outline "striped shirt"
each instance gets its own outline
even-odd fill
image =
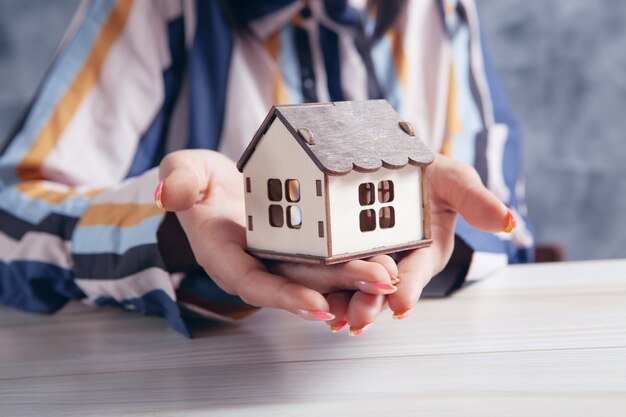
[[[393,26],[374,41],[375,9],[365,1],[315,0],[230,1],[232,8],[246,24],[244,29],[235,27],[217,1],[169,0],[96,0],[82,3],[32,103],[0,155],[0,303],[35,312],[54,312],[72,298],[96,305],[114,305],[166,318],[178,332],[189,334],[184,318],[190,314],[238,319],[253,311],[238,299],[225,293],[202,273],[172,274],[167,270],[157,245],[157,233],[165,213],[154,206],[151,195],[158,181],[157,165],[166,153],[183,148],[216,149],[237,161],[272,104],[386,98],[417,132],[433,149],[475,166],[487,187],[516,212],[519,226],[512,235],[484,233],[471,228],[460,218],[456,232],[474,251],[469,278],[480,277],[509,262],[528,261],[533,238],[528,226],[521,169],[521,135],[482,42],[474,0],[405,1]]]

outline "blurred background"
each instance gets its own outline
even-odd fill
[[[525,164],[528,205],[537,233],[539,243],[561,246],[566,260],[626,257],[626,2],[619,0],[477,0],[486,43],[510,98],[525,136]],[[37,0],[3,0],[0,4],[0,144],[33,95],[80,0],[56,0],[52,2]]]

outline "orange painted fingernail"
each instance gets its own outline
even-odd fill
[[[388,294],[395,293],[398,289],[393,285],[389,283],[379,282],[356,281],[355,285],[360,291],[371,294]]]
[[[164,184],[164,180],[160,181],[155,190],[154,194],[154,198],[155,204],[159,209],[163,209],[164,207],[162,203],[162,196]]]
[[[312,311],[303,309],[299,309],[297,312],[301,317],[307,320],[316,321],[327,321],[332,320],[336,317],[332,314],[327,312],[319,311]]]
[[[372,325],[374,323],[369,323],[359,328],[355,328],[351,327],[349,331],[350,336],[357,336],[361,335],[367,331]]]
[[[396,285],[400,283],[400,279],[398,277],[391,275],[390,276],[390,277],[392,285]]]
[[[405,312],[398,313],[394,313],[393,318],[395,320],[401,320],[407,318],[412,313],[413,309],[411,307],[410,309],[403,311]]]
[[[509,208],[507,211],[506,223],[505,227],[503,231],[506,233],[511,233],[516,227],[516,221],[515,217],[513,213]]]
[[[347,321],[344,321],[334,326],[330,326],[331,332],[336,333],[340,332],[342,330],[346,327],[348,323]]]

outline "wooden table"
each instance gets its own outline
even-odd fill
[[[188,340],[168,328],[164,321],[112,309],[95,309],[74,305],[54,316],[36,316],[0,307],[0,416],[89,416],[93,415],[216,416],[443,416],[626,416],[626,260],[611,261],[516,266],[465,288],[447,300],[421,300],[414,314],[402,323],[391,320],[387,312],[366,335],[352,339],[346,333],[332,334],[326,326],[276,311],[265,310],[237,325],[212,324],[198,330],[195,340]]]

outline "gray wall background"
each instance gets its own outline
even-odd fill
[[[626,257],[626,114],[626,2],[619,0],[477,0],[487,43],[525,134],[525,164],[529,210],[537,230],[538,241],[563,245],[567,259],[586,259]],[[57,0],[50,2],[35,0],[5,0],[0,3],[0,138],[4,137],[33,94],[77,5],[79,0]]]

